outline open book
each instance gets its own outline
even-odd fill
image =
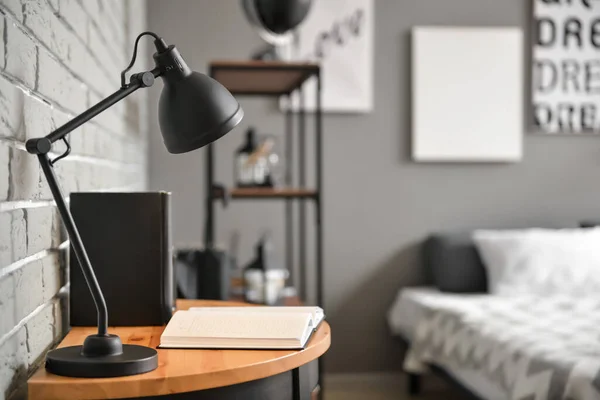
[[[317,307],[205,307],[193,308],[187,311],[179,311],[174,314],[161,336],[160,348],[246,349],[303,349],[318,325],[324,318],[323,310]]]

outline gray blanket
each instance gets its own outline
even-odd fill
[[[457,365],[463,368],[477,369],[503,388],[511,400],[557,400],[562,399],[585,400],[600,400],[600,298],[541,297],[525,296],[513,298],[486,295],[448,300],[443,303],[429,304],[420,322],[403,366],[407,372],[420,373],[427,370],[427,364]]]

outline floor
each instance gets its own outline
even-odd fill
[[[402,376],[396,376],[386,375],[382,377],[370,375],[372,376],[363,376],[335,377],[326,380],[325,400],[437,400],[441,399],[448,400],[464,400],[465,396],[437,377],[428,377],[424,380],[422,394],[418,396],[408,396],[405,384],[406,379]]]
[[[404,391],[397,391],[383,390],[374,388],[372,389],[364,389],[356,391],[332,390],[326,390],[326,400],[401,400],[437,400],[441,399],[448,400],[464,400],[465,397],[452,391],[425,391],[422,395],[416,396],[410,396]]]

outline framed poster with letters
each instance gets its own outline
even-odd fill
[[[600,0],[534,0],[532,75],[532,98],[533,124],[538,132],[553,134],[558,133],[600,133]]]

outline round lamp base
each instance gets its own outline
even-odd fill
[[[157,368],[158,364],[158,355],[155,349],[143,346],[133,345],[123,345],[123,352],[117,355],[99,356],[92,357],[82,355],[82,346],[74,346],[61,348],[48,352],[46,359],[46,370],[54,374],[63,376],[92,378],[115,377],[133,375],[149,372]]]

